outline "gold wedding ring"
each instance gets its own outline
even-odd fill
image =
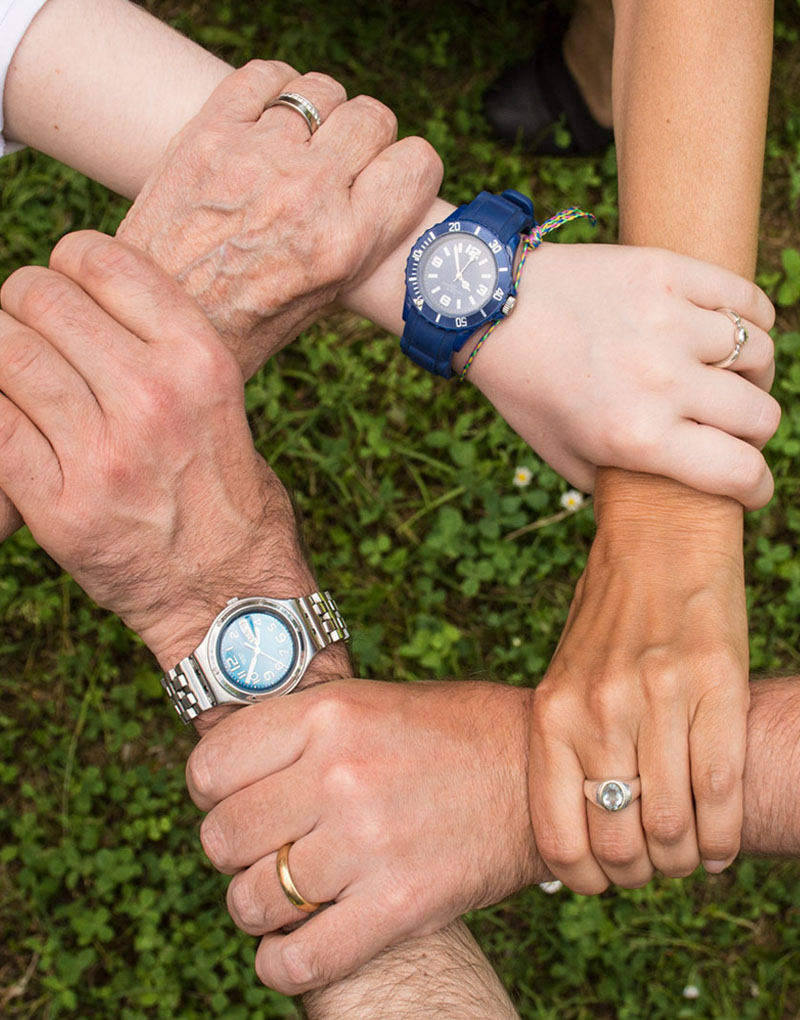
[[[278,852],[276,862],[276,867],[279,883],[288,900],[297,908],[309,914],[318,910],[322,904],[318,903],[313,903],[305,899],[296,887],[290,872],[288,858],[293,843],[289,842],[283,845]]]

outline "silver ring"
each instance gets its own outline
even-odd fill
[[[300,94],[292,92],[287,92],[280,95],[266,105],[265,110],[277,105],[283,105],[298,112],[306,122],[311,135],[322,125],[322,119],[320,113],[313,103]]]
[[[641,795],[641,782],[639,777],[627,780],[612,779],[603,781],[589,780],[584,781],[584,792],[587,799],[606,811],[613,812],[621,811],[628,806]]]
[[[725,368],[729,368],[736,362],[742,349],[747,342],[749,335],[747,330],[743,324],[740,315],[732,309],[723,307],[715,310],[727,316],[732,322],[734,327],[734,346],[731,352],[724,358],[718,361],[711,363],[712,367]]]

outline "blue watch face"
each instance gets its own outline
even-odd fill
[[[459,232],[438,237],[424,252],[418,270],[422,294],[427,303],[435,310],[451,317],[469,315],[482,309],[491,298],[497,286],[498,272],[493,254],[485,242],[467,233]]]
[[[297,660],[298,649],[295,636],[281,617],[268,611],[256,609],[242,612],[227,623],[219,637],[217,647],[217,660],[228,682],[244,693],[263,693],[278,687],[291,672]]]
[[[408,293],[411,303],[423,317],[443,329],[452,330],[478,329],[482,323],[497,317],[512,287],[512,266],[509,251],[486,227],[466,220],[439,223],[420,237],[407,262],[406,273]]]

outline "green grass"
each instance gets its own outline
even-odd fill
[[[224,882],[204,860],[197,841],[198,816],[184,793],[182,769],[191,741],[165,706],[153,660],[119,623],[93,607],[23,532],[0,548],[0,1014],[15,1019],[253,1020],[296,1016],[292,1002],[259,986],[252,974],[253,940],[239,934],[224,913]],[[297,495],[318,571],[357,626],[353,646],[360,672],[395,680],[481,673],[524,684],[542,673],[554,647],[593,533],[591,508],[512,540],[508,533],[557,512],[564,483],[532,455],[475,391],[428,378],[403,360],[393,340],[366,322],[344,314],[315,328],[249,384],[248,407],[258,445]],[[524,1020],[794,1019],[800,1012],[800,870],[795,866],[746,861],[723,877],[654,882],[644,890],[589,899],[531,890],[470,920],[515,997]],[[437,145],[446,162],[445,195],[456,202],[483,188],[519,187],[534,195],[541,218],[569,202],[594,210],[600,219],[597,239],[612,240],[617,226],[614,153],[593,161],[536,160],[492,143],[479,119],[479,93],[503,62],[530,51],[538,28],[524,3],[437,3],[334,4],[171,3],[149,6],[235,64],[254,56],[280,56],[304,70],[321,67],[342,78],[351,93],[370,91],[396,108],[402,133],[422,133]],[[774,94],[766,164],[761,280],[779,302],[777,393],[786,415],[770,452],[778,498],[747,521],[753,666],[757,669],[800,668],[800,569],[795,553],[800,526],[797,473],[800,442],[799,204],[800,200],[800,10],[795,0],[779,4]],[[0,163],[0,278],[24,262],[44,262],[61,233],[89,225],[112,231],[125,204],[79,175],[30,152]],[[511,485],[516,465],[529,465],[534,479],[523,491]],[[687,985],[698,986],[699,999],[683,998]]]

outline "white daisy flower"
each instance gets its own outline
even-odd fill
[[[577,490],[571,489],[562,494],[560,501],[561,506],[566,510],[574,513],[581,508],[584,502],[584,495]]]
[[[695,985],[688,985],[683,989],[682,994],[685,999],[694,1000],[700,998],[700,989]]]
[[[518,487],[525,487],[529,485],[532,479],[532,472],[527,466],[518,466],[514,473],[513,484]]]

